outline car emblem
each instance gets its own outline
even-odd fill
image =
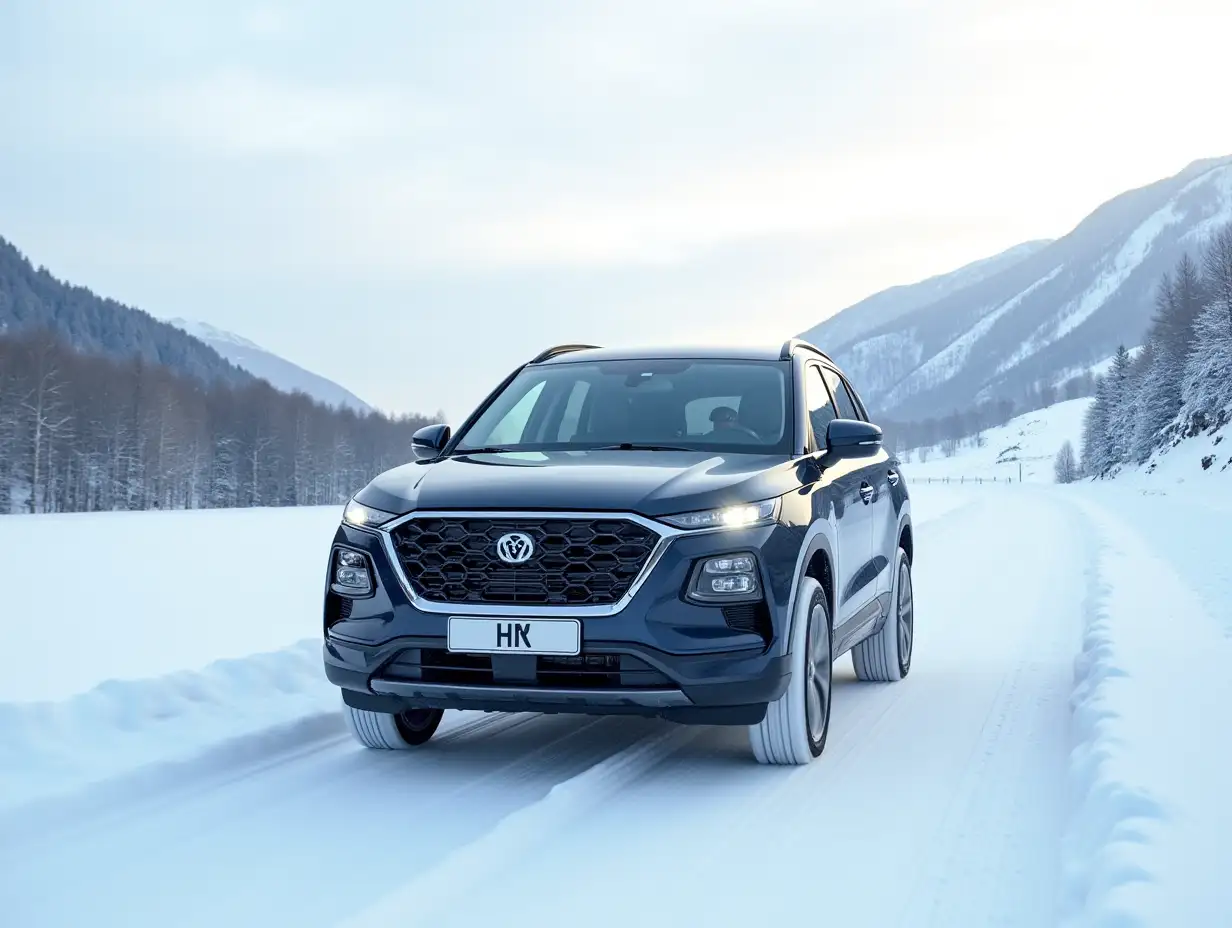
[[[534,544],[529,535],[521,532],[512,532],[501,536],[497,541],[496,550],[500,559],[509,564],[520,564],[529,560],[534,551]]]

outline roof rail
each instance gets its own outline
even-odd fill
[[[562,354],[579,350],[592,349],[601,347],[587,344],[562,344],[546,349],[527,363],[533,364],[540,363]]]
[[[793,352],[797,348],[810,351],[833,363],[829,355],[810,343],[798,338],[791,338],[783,343],[780,355],[780,360],[789,360]]]

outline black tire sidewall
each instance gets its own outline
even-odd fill
[[[899,549],[897,557],[894,590],[894,619],[895,653],[901,678],[905,678],[910,671],[915,652],[914,599],[914,585],[911,569],[910,561],[904,550]],[[900,586],[904,572],[904,567],[912,598],[912,629],[911,646],[905,664],[898,643],[898,631],[901,618],[899,612],[899,605],[901,594]]]
[[[825,722],[820,737],[814,740],[808,726],[807,700],[808,698],[807,687],[812,686],[812,681],[806,678],[805,687],[801,692],[805,703],[803,707],[803,717],[805,721],[805,732],[811,755],[816,758],[822,754],[828,737],[833,693],[833,643],[832,622],[827,605],[824,589],[818,588],[814,592],[805,615],[806,629],[804,639],[804,657],[802,670],[807,672],[808,655],[811,651],[811,617],[816,606],[820,605],[825,619],[824,630],[829,637],[828,658],[831,662],[830,675],[830,687],[824,708]]]
[[[404,742],[410,745],[422,745],[432,738],[443,718],[444,709],[434,709],[426,722],[413,727],[407,723],[400,714],[394,716],[394,722],[398,733]]]

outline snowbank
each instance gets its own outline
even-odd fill
[[[9,516],[0,519],[0,558],[6,583],[0,611],[0,630],[8,657],[0,682],[0,808],[68,790],[154,764],[187,759],[214,745],[323,712],[337,713],[337,691],[324,679],[320,655],[321,594],[329,543],[342,512],[339,507]]]
[[[88,785],[147,766],[189,760],[211,746],[321,714],[338,715],[338,691],[323,678],[319,637],[278,651],[218,661],[199,671],[184,671],[152,679],[107,682],[65,701],[0,705],[0,809]]]
[[[1232,683],[1227,672],[1232,658],[1230,631],[1210,616],[1201,597],[1123,521],[1093,503],[1083,502],[1098,537],[1086,628],[1072,703],[1075,745],[1069,770],[1076,804],[1063,851],[1067,925],[1152,926],[1223,924],[1232,914],[1232,883],[1224,873],[1232,844],[1232,804],[1227,797],[1227,769],[1232,756],[1226,736],[1232,731]]]
[[[0,702],[63,701],[111,680],[158,677],[184,670],[201,670],[214,661],[281,649],[320,633],[322,595],[329,544],[341,517],[342,507],[321,507],[0,516],[0,577],[5,580],[0,610],[0,632],[8,658],[0,678]]]

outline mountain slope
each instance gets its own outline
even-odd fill
[[[1049,244],[1051,240],[1038,240],[1017,245],[998,254],[972,262],[954,271],[934,276],[912,284],[895,286],[874,294],[838,313],[799,336],[815,344],[843,345],[856,341],[871,331],[985,279],[1017,263]]]
[[[899,420],[916,419],[994,399],[1016,398],[1039,382],[1052,382],[1064,371],[1085,369],[1109,356],[1120,343],[1139,345],[1154,308],[1154,291],[1162,274],[1187,250],[1194,254],[1209,234],[1232,218],[1232,156],[1195,162],[1173,177],[1127,192],[1102,205],[1063,238],[1025,248],[1026,254],[970,282],[960,280],[948,293],[887,320],[869,307],[875,297],[842,312],[831,325],[824,324],[809,332],[849,370],[877,412]],[[858,333],[844,340],[844,331]]]
[[[252,382],[250,374],[234,366],[211,347],[147,313],[99,296],[86,288],[65,283],[40,266],[37,270],[17,248],[0,236],[0,332],[15,332],[31,328],[50,328],[64,337],[76,350],[123,360],[138,357],[149,363],[160,364],[207,383],[221,382],[235,385]]]
[[[205,343],[236,366],[268,382],[277,389],[286,392],[302,392],[319,401],[336,408],[349,408],[359,413],[370,413],[373,408],[338,384],[284,359],[237,335],[217,328],[207,323],[176,318],[168,322]]]

